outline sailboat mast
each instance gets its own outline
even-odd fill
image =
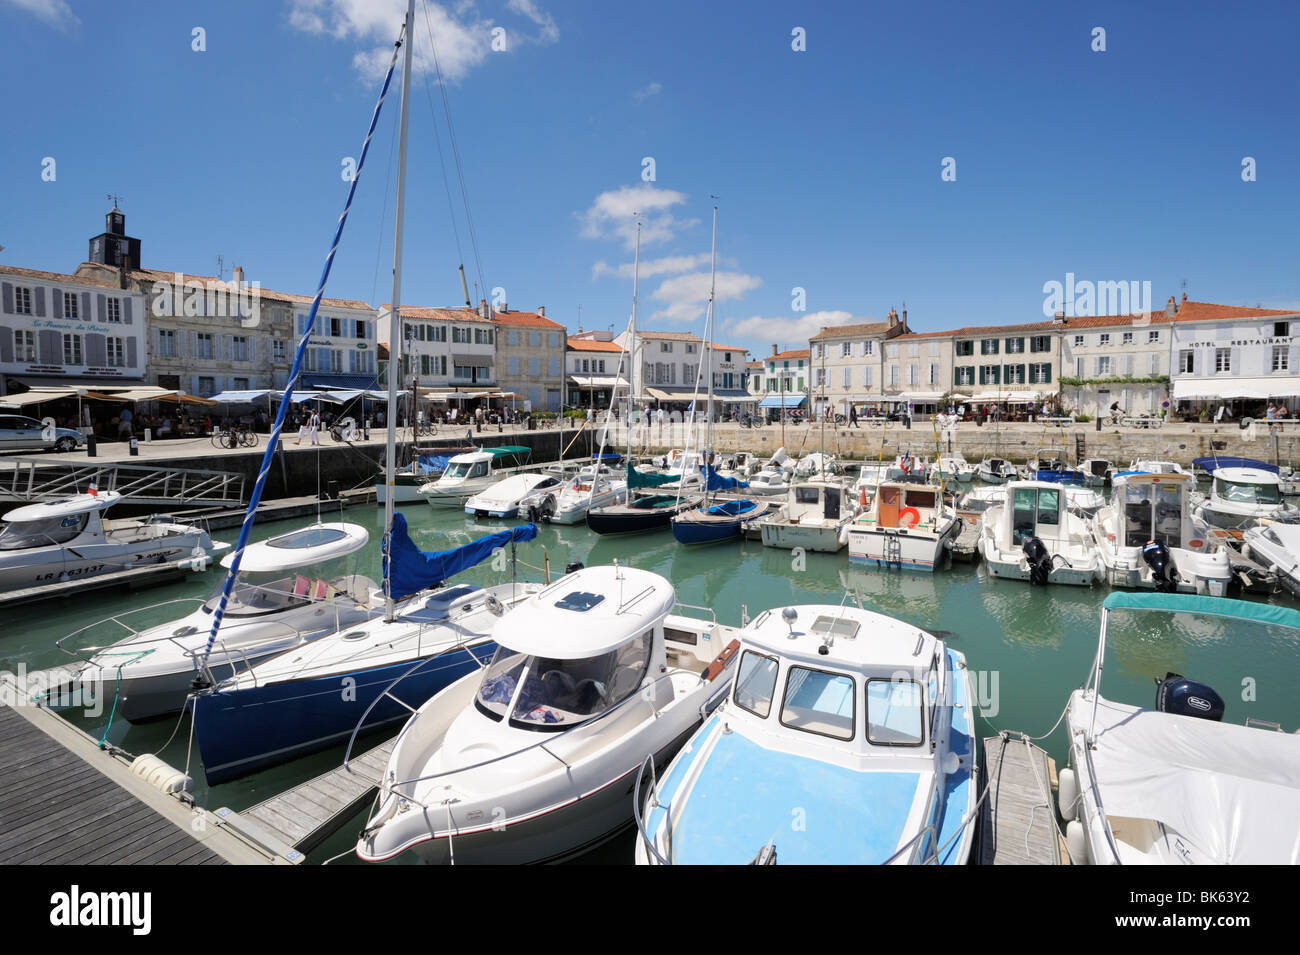
[[[398,167],[397,172],[394,250],[390,322],[390,353],[388,373],[388,419],[385,478],[387,487],[385,498],[385,550],[389,557],[385,562],[384,592],[385,598],[385,620],[391,622],[395,615],[391,583],[392,543],[391,539],[395,504],[395,478],[396,438],[395,415],[397,396],[397,381],[401,367],[401,327],[400,310],[407,154],[413,43],[414,0],[408,0],[405,22],[405,43],[400,102]]]
[[[630,463],[632,452],[632,438],[631,415],[637,391],[636,380],[638,368],[636,322],[638,298],[639,251],[641,224],[638,216],[634,260],[634,280],[632,310],[629,328],[629,346],[627,352],[629,357],[628,378],[628,413],[624,422],[627,433],[627,459]]]
[[[706,476],[710,457],[713,453],[712,436],[713,410],[713,349],[714,303],[716,284],[716,267],[717,221],[718,209],[715,204],[713,211],[711,266],[711,279],[708,308],[706,335],[706,369],[708,389],[707,405],[705,454]]]

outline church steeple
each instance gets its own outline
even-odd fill
[[[89,261],[125,269],[141,267],[141,240],[126,235],[124,214],[118,207],[118,197],[109,195],[114,202],[113,208],[105,216],[105,232],[89,240]]]

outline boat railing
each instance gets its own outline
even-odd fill
[[[888,865],[892,863],[916,843],[928,834],[931,838],[932,849],[931,854],[922,860],[923,864],[928,864],[933,861],[937,861],[937,853],[933,850],[937,843],[937,830],[934,823],[928,823],[881,864]]]
[[[55,645],[59,650],[87,663],[93,663],[93,655],[122,644],[122,640],[113,640],[100,646],[80,647],[75,648],[65,645],[79,636],[104,625],[116,625],[132,636],[137,636],[145,630],[150,629],[160,624],[154,623],[138,628],[126,622],[125,618],[160,610],[165,607],[183,604],[200,607],[205,601],[200,598],[177,598],[141,608],[132,609],[97,621],[82,627],[56,640]],[[142,645],[160,643],[172,639],[172,634],[163,634],[138,642]]]
[[[679,609],[686,610],[700,611],[709,614],[710,623],[717,624],[716,613],[713,608],[690,604],[677,600],[674,605],[674,611]],[[681,614],[684,616],[689,616],[689,614]]]
[[[414,797],[414,788],[416,784],[472,771],[533,750],[543,750],[567,768],[572,768],[566,760],[548,747],[578,730],[588,728],[593,720],[589,719],[552,734],[527,746],[468,765],[440,772],[403,779],[389,778],[378,781],[380,800],[387,791],[424,809],[432,808]],[[400,675],[373,700],[362,715],[349,740],[343,763],[345,771],[355,772],[350,766],[354,744],[372,709],[386,696],[416,716],[417,709],[392,694],[399,683],[438,658],[432,657],[421,661]],[[594,717],[602,720],[638,700],[653,699],[652,689],[664,681],[672,681],[672,672],[656,676],[652,681]],[[407,721],[392,743],[394,753],[416,721],[412,719]],[[480,660],[480,669],[486,664]]]
[[[168,637],[180,651],[182,655],[194,661],[195,670],[211,687],[215,687],[220,681],[213,672],[213,666],[222,663],[218,658],[214,665],[213,657],[224,657],[226,665],[230,668],[232,678],[241,669],[250,676],[255,687],[259,685],[255,668],[247,656],[246,647],[228,647],[219,632],[210,652],[204,647],[189,647],[180,643],[178,637]],[[295,646],[305,643],[305,634],[301,629],[279,621],[266,621],[263,626],[281,630],[284,635],[291,638]],[[234,662],[236,657],[243,663],[242,668],[236,667]]]
[[[653,754],[649,754],[639,768],[633,790],[633,808],[634,820],[639,836],[649,855],[661,865],[667,866],[672,864],[670,860],[662,855],[655,846],[654,841],[646,830],[642,801],[640,797],[644,775],[648,765],[650,772],[650,779],[645,801],[652,808],[665,808],[664,834],[666,846],[671,825],[671,806],[663,806],[658,799],[658,785]]]

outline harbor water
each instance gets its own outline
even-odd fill
[[[1057,723],[1071,691],[1085,682],[1096,649],[1100,608],[1108,588],[1039,587],[991,577],[979,564],[954,564],[933,574],[851,565],[846,554],[799,553],[763,547],[757,540],[688,548],[677,544],[668,530],[626,537],[597,537],[584,526],[542,525],[536,541],[518,547],[518,576],[529,579],[556,578],[570,561],[593,565],[616,561],[662,574],[674,584],[679,602],[706,610],[686,610],[733,626],[768,609],[803,603],[840,604],[844,599],[940,634],[965,655],[975,675],[982,737],[1006,728],[1042,736]],[[1250,717],[1278,722],[1289,732],[1300,728],[1300,694],[1295,693],[1297,639],[1278,630],[1248,632],[1213,618],[1198,619],[1193,630],[1184,630],[1184,617],[1114,615],[1104,685],[1107,697],[1151,706],[1156,680],[1171,670],[1214,687],[1227,702],[1226,720],[1239,723]],[[76,629],[117,614],[153,606],[131,618],[134,626],[158,624],[185,614],[194,606],[169,601],[202,599],[221,583],[222,570],[211,569],[179,582],[134,593],[92,592],[69,600],[9,609],[0,643],[0,670],[16,672],[70,664],[73,660],[53,643]],[[188,717],[170,717],[138,725],[110,718],[111,698],[95,717],[71,709],[64,714],[85,730],[134,754],[153,752],[175,767],[189,766],[200,806],[241,810],[340,764],[344,749],[339,747],[209,789],[204,782],[196,747],[191,747]],[[501,521],[476,521],[457,509],[411,504],[402,509],[416,544],[427,551],[455,547],[504,526]],[[357,571],[379,580],[383,509],[357,506],[321,515],[364,525],[372,538],[360,555]],[[364,811],[308,856],[310,862],[356,863],[348,851],[364,821]],[[633,838],[630,833],[592,854],[591,862],[631,862]],[[484,584],[501,582],[503,572],[485,561],[456,580]],[[259,540],[312,522],[308,518],[257,525],[253,537]],[[1066,757],[1065,731],[1062,726],[1041,743],[1062,767]],[[108,642],[109,628],[100,627],[91,642]],[[214,533],[214,538],[234,541],[236,529]],[[382,741],[381,737],[362,741],[359,752]],[[1267,599],[1294,605],[1287,595]]]

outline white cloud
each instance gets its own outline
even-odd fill
[[[722,323],[727,334],[737,338],[768,342],[783,343],[790,348],[806,347],[807,341],[825,327],[855,323],[851,312],[836,310],[827,310],[791,317],[773,317],[753,316],[746,318],[729,318]]]
[[[2,0],[6,3],[36,17],[51,26],[61,29],[65,29],[79,24],[80,20],[75,15],[66,0]]]
[[[658,82],[651,82],[649,85],[641,89],[634,91],[633,98],[638,103],[642,102],[658,94],[662,89],[662,85]]]
[[[355,54],[352,62],[365,79],[373,81],[383,76],[391,60],[393,46],[405,15],[406,0],[291,0],[289,23],[302,32],[356,42],[366,47]],[[434,73],[435,65],[430,37],[436,44],[438,63],[446,80],[456,82],[485,61],[491,52],[492,30],[497,24],[492,18],[481,18],[473,2],[459,2],[453,10],[438,3],[417,4],[413,34],[413,74]],[[541,28],[535,37],[508,29],[506,52],[523,43],[554,43],[560,35],[551,16],[539,10],[533,0],[508,0],[507,9],[532,21]]]
[[[672,321],[686,322],[694,320],[705,314],[710,288],[710,273],[705,271],[678,276],[666,280],[649,296],[655,300],[666,302],[667,306],[652,315],[651,319],[663,318]],[[739,272],[718,272],[716,276],[715,303],[742,298],[745,293],[760,286],[763,282],[759,277]]]
[[[642,260],[639,265],[640,277],[647,278],[662,274],[668,274],[688,271],[708,264],[710,260],[710,253],[702,253],[695,255],[682,255]],[[632,278],[634,271],[635,262],[620,263],[617,267],[611,266],[602,259],[593,265],[592,274],[593,280],[606,275],[614,275],[621,278]]]
[[[674,240],[679,231],[698,225],[699,219],[677,220],[670,211],[672,207],[684,203],[687,198],[682,192],[660,189],[650,182],[635,186],[624,186],[599,194],[586,211],[574,214],[582,224],[581,235],[587,238],[602,239],[621,238],[626,249],[634,249],[636,234],[635,214],[640,213],[642,225],[641,240],[643,245]]]

